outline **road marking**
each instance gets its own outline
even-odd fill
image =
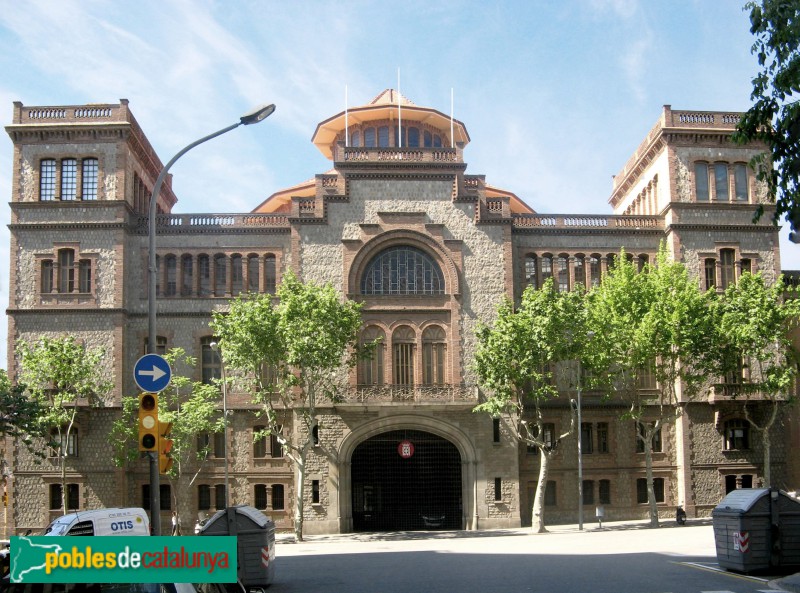
[[[735,573],[727,571],[714,564],[708,564],[692,562],[678,562],[677,564],[688,566],[708,571],[715,572],[739,579],[763,583],[767,583],[772,579],[768,578],[763,578],[742,574]],[[704,593],[715,593],[713,592],[701,592]]]

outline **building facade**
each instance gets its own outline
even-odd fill
[[[478,324],[491,322],[498,303],[552,277],[559,291],[596,285],[621,249],[642,264],[654,258],[661,243],[694,274],[702,288],[724,289],[745,270],[760,271],[772,282],[780,272],[777,230],[771,226],[766,193],[745,165],[760,147],[731,144],[737,113],[674,111],[668,106],[612,183],[611,215],[541,214],[479,174],[468,174],[463,152],[470,140],[465,124],[385,90],[369,103],[319,123],[311,140],[334,166],[309,181],[277,192],[247,214],[171,214],[177,199],[167,181],[158,199],[158,348],[182,347],[199,360],[193,379],[209,381],[221,374],[208,321],[234,297],[245,292],[273,293],[288,269],[304,280],[332,283],[345,297],[363,302],[363,341],[381,338],[376,355],[347,373],[336,401],[323,404],[303,492],[295,492],[292,470],[275,438],[253,438],[262,427],[248,393],[229,393],[230,431],[213,437],[212,451],[193,481],[161,482],[164,529],[176,504],[184,526],[222,506],[227,443],[230,502],[251,504],[273,517],[279,529],[291,529],[293,501],[305,497],[305,533],[414,529],[485,529],[529,524],[539,460],[536,453],[517,442],[505,422],[472,411],[482,396],[472,368]],[[148,469],[142,460],[117,469],[109,451],[109,423],[120,414],[121,396],[136,394],[131,369],[147,348],[148,208],[161,162],[124,101],[111,105],[30,107],[15,102],[13,123],[6,128],[14,146],[12,197],[8,369],[16,374],[16,341],[68,334],[107,351],[105,374],[115,383],[113,393],[100,408],[81,408],[66,472],[70,508],[147,504]],[[665,517],[681,504],[691,516],[706,516],[730,488],[757,486],[762,475],[760,442],[750,430],[738,404],[719,388],[683,404],[684,414],[660,433],[654,457],[657,499]],[[545,515],[550,523],[577,520],[577,438],[583,445],[583,505],[590,516],[601,505],[608,520],[647,516],[643,453],[637,449],[636,426],[592,392],[584,394],[583,426],[560,446],[548,478]],[[39,462],[22,447],[6,442],[5,456],[14,473],[9,483],[8,531],[39,529],[60,512],[61,473],[52,458]],[[787,422],[773,438],[773,483],[790,489],[797,475],[787,450],[798,439]],[[554,434],[570,423],[569,393],[550,405],[548,425]],[[762,202],[768,211],[759,224],[751,223],[753,209]],[[283,430],[288,439],[297,428],[289,418]]]

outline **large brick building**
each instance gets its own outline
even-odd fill
[[[614,180],[610,201],[613,215],[537,214],[517,196],[466,170],[465,149],[470,140],[465,125],[436,110],[417,106],[388,89],[368,104],[336,115],[318,125],[312,141],[334,166],[309,181],[277,192],[246,214],[171,214],[177,199],[167,183],[158,198],[158,346],[180,346],[199,359],[195,379],[208,380],[221,372],[208,324],[213,310],[224,310],[230,297],[248,291],[271,293],[289,268],[303,279],[332,283],[343,295],[363,302],[363,339],[383,338],[376,356],[349,372],[337,402],[324,407],[307,473],[305,530],[309,533],[431,527],[477,529],[528,524],[539,456],[517,443],[503,422],[471,411],[481,396],[471,365],[477,324],[492,320],[497,303],[553,276],[559,291],[597,284],[621,247],[640,262],[652,260],[661,242],[693,272],[702,287],[724,288],[744,270],[761,271],[772,282],[780,272],[778,237],[767,216],[758,225],[751,222],[754,206],[767,198],[745,164],[758,149],[730,143],[738,113],[674,111],[668,105]],[[147,208],[161,163],[124,100],[117,105],[27,107],[15,102],[13,123],[6,128],[14,144],[8,362],[14,376],[16,340],[69,334],[108,351],[105,371],[116,387],[103,408],[81,410],[67,472],[70,504],[79,508],[142,504],[148,478],[144,461],[115,469],[108,444],[109,421],[120,413],[120,397],[136,393],[131,368],[144,351],[147,332]],[[683,403],[684,413],[661,433],[655,458],[656,494],[665,517],[680,503],[691,515],[707,515],[728,489],[758,484],[762,474],[760,442],[749,430],[738,405],[717,390]],[[231,431],[214,439],[215,449],[193,483],[163,484],[176,496],[184,525],[223,504],[224,438],[229,449],[230,501],[262,507],[283,528],[289,528],[294,499],[293,472],[274,439],[253,440],[260,424],[247,393],[230,393]],[[583,446],[584,505],[590,515],[602,503],[608,519],[644,517],[644,456],[637,449],[634,423],[619,420],[620,411],[587,392],[580,435]],[[8,526],[17,532],[42,526],[58,513],[59,471],[52,459],[37,465],[25,449],[7,444],[6,455],[11,468]],[[550,473],[546,500],[548,521],[575,521],[578,509],[576,435],[561,445]],[[796,477],[787,452],[797,438],[786,425],[773,435],[774,483],[789,488]],[[551,407],[548,420],[556,431],[569,423],[568,393]],[[396,446],[405,439],[414,445],[414,456],[403,460]]]

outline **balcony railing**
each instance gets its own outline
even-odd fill
[[[573,229],[577,228],[596,229],[663,230],[664,226],[663,219],[658,216],[635,216],[605,215],[537,214],[513,214],[513,228]]]
[[[475,385],[461,384],[445,384],[443,385],[415,385],[411,386],[399,385],[360,385],[349,388],[341,394],[341,402],[346,403],[471,403],[476,404],[478,400],[478,391]]]

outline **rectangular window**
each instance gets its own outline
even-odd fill
[[[645,453],[644,439],[645,431],[644,424],[637,422],[636,453]],[[651,447],[651,451],[655,453],[662,452],[661,428],[660,427],[652,434]]]
[[[747,177],[747,165],[738,162],[734,167],[734,173],[735,195],[736,201],[741,202],[747,202],[749,197]]]
[[[545,506],[557,506],[556,485],[556,481],[548,481],[546,485],[545,494]]]
[[[729,192],[728,165],[725,163],[716,163],[714,166],[714,175],[715,181],[716,201],[718,202],[729,201]]]
[[[284,486],[281,484],[273,484],[272,487],[272,510],[283,510],[285,505],[284,498]]]
[[[502,501],[502,480],[499,476],[494,479],[494,501]]]
[[[74,159],[63,159],[61,163],[61,200],[76,200],[77,184],[77,161]]]
[[[704,261],[704,268],[705,284],[706,290],[716,287],[716,260],[713,258],[706,258]]]
[[[647,478],[639,478],[637,481],[637,503],[642,504],[648,503],[647,482]],[[653,478],[653,483],[655,499],[656,503],[664,503],[665,499],[664,492],[664,478]]]
[[[40,288],[40,292],[43,294],[50,294],[53,290],[53,260],[42,260],[41,265]]]
[[[586,505],[593,505],[595,500],[594,495],[594,480],[583,480],[582,484],[583,504]]]
[[[743,258],[740,260],[741,264],[741,273],[752,273],[753,268],[752,267],[752,260],[748,258]]]
[[[581,255],[574,258],[574,278],[575,286],[581,286],[585,288],[585,272],[584,259]]]
[[[225,442],[226,434],[223,432],[214,433],[214,445],[213,449],[215,458],[225,459]]]
[[[705,163],[695,163],[695,189],[697,202],[709,202],[709,186],[708,165]]]
[[[272,458],[282,458],[284,455],[283,447],[279,440],[281,429],[279,426],[276,432],[271,433],[270,438],[270,453]]]
[[[225,508],[225,493],[226,493],[224,484],[218,484],[214,486],[215,494],[215,505],[217,510]]]
[[[493,443],[500,443],[500,418],[492,418],[493,436]]]
[[[265,426],[254,426],[253,431],[254,435],[253,456],[256,460],[267,456],[267,439],[263,434],[259,436],[266,428]]]
[[[393,344],[394,358],[394,384],[399,385],[414,385],[414,380],[413,357],[414,344],[410,343],[397,343]]]
[[[40,162],[40,201],[50,201],[55,199],[56,177],[56,161],[53,159],[45,159]]]
[[[81,259],[79,262],[79,292],[86,294],[90,293],[92,289],[92,269],[91,260],[85,259]]]
[[[582,453],[587,454],[593,454],[593,446],[592,423],[581,423],[581,443]]]
[[[568,259],[565,257],[558,257],[556,260],[557,269],[558,289],[559,292],[566,292],[570,290],[569,281]]]
[[[599,480],[599,500],[600,504],[611,504],[610,480]]]
[[[159,490],[160,496],[159,505],[161,510],[171,510],[171,490],[169,484],[159,484]],[[151,495],[150,484],[142,484],[142,508],[149,511],[151,507]]]
[[[82,161],[82,200],[97,200],[98,175],[98,159],[89,158]]]
[[[721,274],[721,287],[723,290],[735,283],[735,269],[734,267],[735,253],[733,249],[722,249],[720,252]]]
[[[211,506],[211,501],[210,486],[206,485],[198,485],[198,510],[210,510]]]
[[[266,510],[268,507],[267,486],[264,484],[256,484],[254,488],[254,505],[256,509],[262,510]]]
[[[221,379],[221,360],[218,352],[212,349],[211,345],[216,341],[211,337],[206,337],[201,340],[201,379],[204,384],[210,384],[216,379]]]
[[[601,266],[599,257],[595,256],[591,256],[589,259],[590,281],[592,287],[598,286],[600,282],[601,272]]]
[[[609,424],[605,422],[597,423],[597,447],[598,453],[608,453],[610,449],[609,448]]]
[[[312,480],[311,486],[311,490],[312,504],[320,504],[320,480]]]
[[[79,510],[79,485],[74,483],[68,483],[67,485],[66,506],[68,511]],[[51,484],[49,488],[50,496],[50,510],[62,509],[62,486],[59,482],[58,484]]]
[[[74,290],[74,278],[75,274],[74,263],[74,251],[71,249],[62,249],[58,251],[59,274],[59,281],[58,292],[63,293],[72,293]]]
[[[525,285],[533,287],[535,290],[537,287],[537,260],[535,255],[530,255],[525,258]]]

